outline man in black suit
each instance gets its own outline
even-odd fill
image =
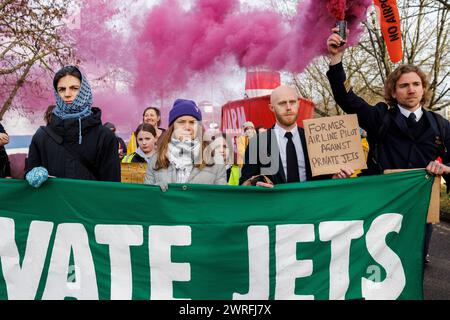
[[[248,185],[252,184],[252,177],[263,175],[272,181],[270,182],[265,181],[262,177],[257,183],[258,186],[272,187],[272,184],[279,184],[293,182],[304,182],[312,179],[311,169],[308,156],[304,131],[302,128],[297,126],[298,113],[299,107],[298,99],[299,97],[295,89],[287,86],[280,86],[274,90],[271,96],[270,109],[275,115],[276,123],[274,127],[267,131],[259,134],[251,140],[246,150],[245,159],[245,163],[241,172],[240,185]],[[333,178],[345,178],[352,175],[354,171],[344,168],[340,172],[334,175]]]
[[[357,115],[360,126],[367,131],[369,144],[368,170],[367,174],[379,174],[388,169],[402,169],[425,168],[433,175],[443,175],[447,182],[450,183],[450,122],[438,115],[423,108],[429,100],[430,86],[425,73],[415,65],[399,65],[388,77],[385,84],[385,99],[387,103],[381,102],[374,106],[370,105],[351,90],[347,90],[345,85],[346,77],[342,64],[342,60],[345,49],[345,42],[337,33],[339,28],[334,28],[327,41],[327,45],[330,58],[330,67],[327,74],[336,102],[347,113]],[[425,262],[428,262],[427,252],[431,237],[432,225],[428,224],[426,233],[425,254]]]

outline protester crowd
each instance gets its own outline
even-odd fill
[[[132,134],[130,140],[136,143],[136,148],[127,147],[122,139],[115,134],[116,126],[110,122],[102,123],[101,110],[92,105],[93,98],[88,80],[76,66],[65,66],[55,74],[53,82],[55,104],[48,107],[45,117],[46,125],[40,127],[32,138],[25,169],[25,178],[31,186],[38,188],[50,177],[119,182],[121,178],[121,165],[143,163],[147,165],[144,184],[159,185],[165,191],[170,183],[191,183],[202,184],[256,186],[271,188],[277,184],[302,182],[320,179],[350,178],[356,172],[343,166],[335,175],[312,177],[304,129],[297,125],[299,107],[297,90],[287,86],[279,86],[271,94],[269,107],[277,120],[272,128],[257,127],[249,120],[242,125],[242,134],[234,140],[223,132],[209,136],[202,125],[202,112],[194,101],[178,98],[171,108],[166,130],[162,128],[160,109],[150,106],[143,111],[142,121]],[[385,169],[401,169],[426,168],[430,174],[443,176],[448,179],[450,174],[450,123],[439,115],[425,109],[429,96],[430,86],[424,72],[414,65],[401,65],[390,74],[385,83],[385,101],[372,106],[346,87],[346,79],[342,59],[346,47],[345,42],[334,29],[327,41],[330,63],[327,74],[336,103],[347,113],[357,115],[359,124],[367,138],[369,149],[367,160],[368,169],[356,174],[363,175],[381,174]],[[4,146],[9,143],[9,137],[0,123],[0,177],[10,177],[9,161]],[[427,254],[432,226],[427,224],[425,256]]]

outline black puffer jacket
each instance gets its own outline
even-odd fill
[[[120,162],[118,156],[118,143],[114,134],[107,128],[101,125],[101,110],[98,108],[92,108],[93,115],[81,120],[81,127],[82,143],[79,145],[79,123],[78,119],[73,119],[63,120],[53,115],[50,124],[46,127],[39,128],[33,137],[29,150],[29,154],[26,165],[26,172],[36,167],[42,166],[46,168],[51,176],[74,179],[108,181],[120,181]],[[83,156],[77,158],[75,154],[80,154]],[[84,157],[84,161],[80,160]]]
[[[9,159],[5,149],[4,146],[0,146],[0,178],[8,177],[11,176]],[[0,133],[6,133],[6,132],[1,124],[0,125]]]

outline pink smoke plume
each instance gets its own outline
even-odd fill
[[[221,62],[226,57],[233,56],[240,67],[262,66],[277,70],[300,72],[316,57],[326,53],[326,39],[335,23],[336,17],[328,10],[330,2],[326,0],[305,0],[299,4],[296,17],[287,23],[285,17],[271,11],[238,12],[238,0],[198,0],[190,11],[184,11],[176,0],[165,0],[147,14],[143,30],[136,30],[139,34],[133,54],[136,58],[137,64],[135,90],[140,97],[164,91],[170,91],[184,88],[193,74],[202,73],[213,65]],[[361,32],[358,25],[366,19],[366,10],[371,4],[371,0],[350,0],[346,1],[332,1],[339,10],[346,8],[346,19],[351,32],[350,43],[355,43]]]
[[[95,1],[82,0],[81,4],[79,26],[72,26],[64,31],[73,41],[77,60],[63,63],[79,63],[94,86],[94,105],[103,108],[103,121],[110,121],[131,131],[141,120],[142,110],[157,99],[162,99],[186,88],[193,79],[208,78],[226,68],[233,59],[239,67],[266,67],[274,70],[300,72],[315,58],[326,53],[326,41],[337,18],[334,12],[345,8],[345,15],[350,31],[349,45],[356,43],[361,33],[360,23],[366,19],[367,8],[372,4],[372,0],[349,0],[345,1],[319,0],[304,0],[298,5],[296,16],[290,19],[274,11],[240,11],[239,0],[196,0],[190,10],[185,10],[177,0],[161,0],[159,4],[149,9],[143,18],[128,16],[130,27],[128,38],[118,31],[127,27],[126,23],[115,25],[111,24],[118,12],[118,1],[99,0]],[[53,102],[52,74],[39,78],[48,91],[42,94],[43,99],[33,99],[25,92],[23,98],[25,107],[41,112]],[[126,82],[131,88],[119,88],[113,83],[102,85],[102,76],[117,70],[130,74]],[[55,64],[54,71],[58,70],[60,66]],[[172,101],[165,100],[169,106]],[[110,77],[104,77],[111,82]]]
[[[104,69],[112,66],[127,69],[131,68],[130,64],[132,60],[128,56],[127,48],[128,44],[126,39],[120,34],[121,27],[117,26],[117,23],[112,24],[111,20],[121,12],[117,7],[116,1],[106,0],[99,0],[93,1],[83,0],[79,12],[79,25],[67,30],[68,35],[73,38],[75,44],[74,48],[76,56],[84,62],[89,63],[90,67],[97,64],[97,68]]]
[[[35,118],[42,123],[42,116],[44,111],[54,98],[53,97],[53,91],[51,83],[49,80],[49,73],[45,71],[40,65],[34,65],[31,69],[28,75],[14,99],[13,101],[20,101],[20,103],[12,105],[12,109],[17,110],[14,107],[21,105],[25,107],[23,111],[27,113],[29,118]],[[13,74],[3,75],[0,80],[0,86],[3,90],[0,90],[0,106],[6,101],[18,80],[17,75]]]
[[[111,122],[115,124],[119,132],[132,132],[142,120],[142,112],[146,106],[141,104],[132,96],[127,93],[120,93],[112,91],[107,91],[103,90],[94,92],[94,106],[100,107],[102,111],[102,118],[103,122]]]
[[[344,0],[329,0],[327,6],[328,9],[331,14],[338,20],[344,20],[345,18],[346,2],[348,1]]]

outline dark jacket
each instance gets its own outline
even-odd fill
[[[412,134],[407,125],[406,117],[402,115],[398,107],[391,108],[385,103],[379,103],[374,106],[370,105],[352,91],[347,92],[344,84],[346,77],[342,63],[330,67],[327,73],[336,103],[347,113],[357,115],[359,124],[367,132],[370,149],[367,174],[376,174],[385,169],[401,169],[424,168],[432,161],[440,156],[446,165],[450,165],[450,124],[448,120],[439,119],[443,126],[445,141],[441,141],[448,151],[444,153],[440,152],[445,148],[440,147],[436,138],[440,132],[438,123],[435,117],[441,117],[425,110],[421,121],[420,132]],[[388,126],[385,133],[380,137],[380,127],[384,124],[386,114],[390,117]],[[375,150],[378,145],[378,162],[381,168],[377,167],[371,160]]]
[[[125,155],[127,154],[127,146],[122,138],[116,135],[116,138],[118,142],[119,148],[122,149],[122,154]]]
[[[117,154],[118,150],[118,142],[113,132],[101,124],[101,111],[97,108],[92,108],[93,115],[81,120],[82,143],[79,145],[79,123],[78,119],[73,119],[63,120],[54,115],[48,126],[39,128],[33,137],[29,150],[29,153],[26,165],[26,173],[35,167],[43,166],[49,171],[49,175],[61,178],[66,178],[88,180],[111,181],[120,182],[120,161]]]
[[[11,176],[9,159],[4,146],[0,146],[0,178],[8,177]],[[6,132],[3,126],[0,123],[0,133],[6,133]]]
[[[134,152],[129,155],[125,156],[123,160],[121,161],[124,163],[145,163],[148,161],[137,153],[135,152]]]
[[[262,174],[266,176],[275,184],[280,184],[287,183],[286,175],[285,175],[281,158],[274,130],[272,127],[271,129],[259,134],[252,138],[245,152],[245,162],[242,168],[239,184],[242,185],[247,180],[253,176]],[[300,127],[298,127],[299,134],[305,159],[306,175],[307,181],[312,180],[317,180],[329,178],[329,175],[312,178],[312,175],[310,166],[304,129]],[[264,145],[268,146],[266,150],[260,150],[260,148],[264,148]],[[251,150],[253,144],[255,146],[255,150]],[[276,143],[272,149],[272,142]],[[266,143],[260,141],[267,141],[267,145]]]

